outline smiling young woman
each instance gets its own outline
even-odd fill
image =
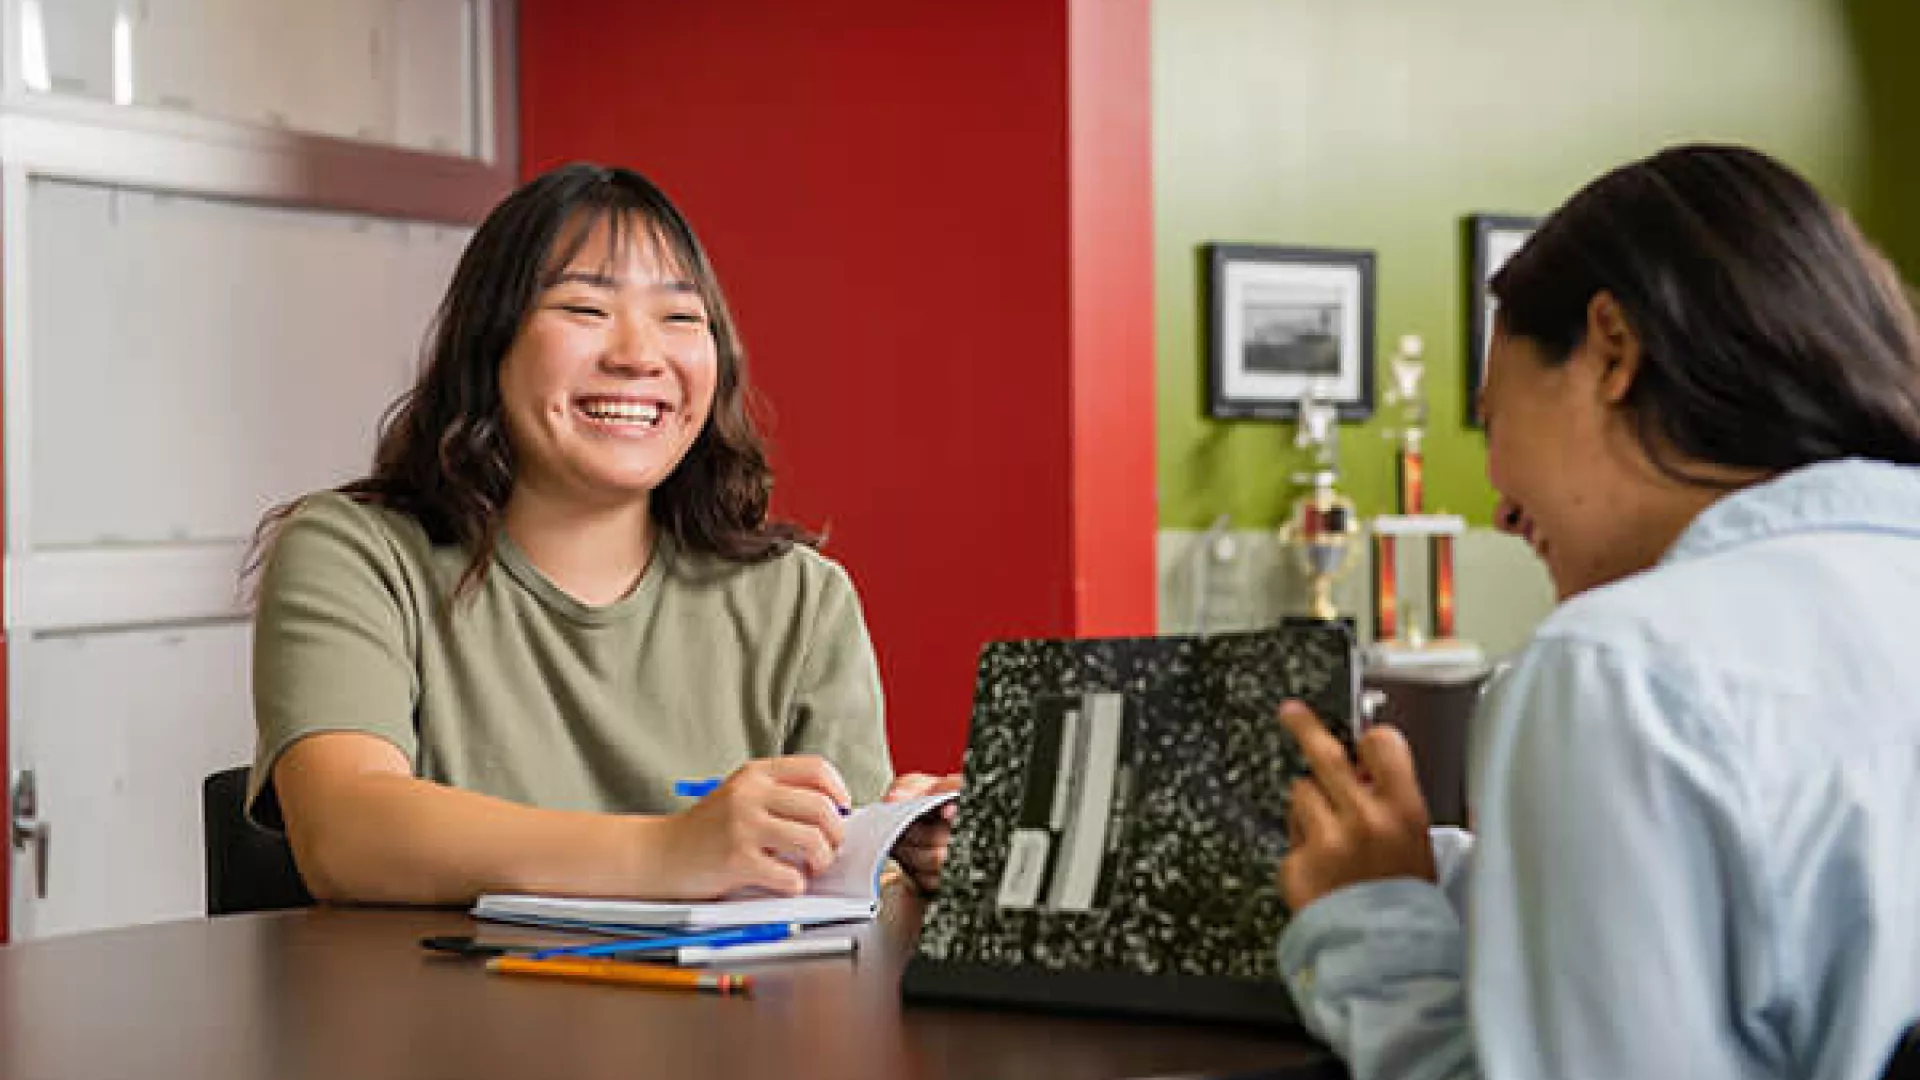
[[[716,278],[687,221],[653,184],[625,169],[571,164],[529,182],[483,222],[455,270],[418,382],[390,411],[368,477],[276,510],[262,524],[254,683],[258,744],[248,808],[259,823],[286,829],[306,884],[321,898],[460,903],[488,890],[707,899],[747,887],[792,894],[835,857],[847,804],[957,785],[955,778],[891,777],[874,653],[847,573],[814,551],[804,530],[768,517],[771,471],[749,411],[746,363]],[[912,830],[897,852],[922,885],[936,881],[948,833],[943,819]],[[726,775],[715,791],[689,806],[672,794],[676,779]]]

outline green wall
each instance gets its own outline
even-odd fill
[[[1602,170],[1678,141],[1704,139],[1746,142],[1780,155],[1860,215],[1870,231],[1898,217],[1891,192],[1864,206],[1869,174],[1886,184],[1868,154],[1869,110],[1855,34],[1871,18],[1913,24],[1914,0],[1627,0],[1585,5],[1505,0],[1156,0],[1154,14],[1158,477],[1162,527],[1200,528],[1224,512],[1241,528],[1275,525],[1295,494],[1287,479],[1297,460],[1290,425],[1206,418],[1202,244],[1217,241],[1374,249],[1377,260],[1376,362],[1403,333],[1426,339],[1430,409],[1428,505],[1486,523],[1493,496],[1484,478],[1484,439],[1464,423],[1462,218],[1473,212],[1544,213]],[[1391,446],[1377,422],[1342,425],[1343,485],[1369,514],[1390,508]],[[1903,70],[1912,49],[1886,41],[1883,82],[1915,84]],[[1920,256],[1920,232],[1905,227],[1906,257]]]
[[[1920,45],[1920,3],[1915,0],[1845,0],[1851,37],[1855,43],[1862,85],[1868,164],[1862,196],[1855,210],[1864,228],[1892,256],[1910,282],[1920,281],[1920,129],[1914,125],[1915,110],[1920,107],[1920,67],[1913,58]]]

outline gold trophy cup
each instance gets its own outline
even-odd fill
[[[1360,521],[1352,500],[1334,489],[1334,474],[1330,471],[1315,472],[1311,491],[1296,502],[1290,517],[1280,530],[1280,542],[1291,549],[1308,582],[1308,612],[1313,618],[1330,621],[1340,617],[1333,599],[1334,584],[1353,570],[1363,549]]]
[[[1308,612],[1313,618],[1331,621],[1341,617],[1332,597],[1335,583],[1352,571],[1363,548],[1361,524],[1353,501],[1337,490],[1338,470],[1337,408],[1332,402],[1319,400],[1311,383],[1301,396],[1295,446],[1308,450],[1313,469],[1308,473],[1296,474],[1295,480],[1309,488],[1295,503],[1278,536],[1280,543],[1292,551],[1308,583]]]

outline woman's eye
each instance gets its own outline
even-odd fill
[[[605,310],[591,305],[573,304],[563,304],[559,306],[562,310],[571,314],[597,318],[604,318],[607,314]]]
[[[705,313],[697,311],[674,311],[665,316],[668,322],[677,324],[695,326],[704,325],[707,321]]]

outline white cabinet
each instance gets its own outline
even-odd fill
[[[20,61],[27,90],[164,110],[302,132],[465,156],[481,153],[478,125],[482,114],[483,22],[474,0],[11,0],[19,6]]]

